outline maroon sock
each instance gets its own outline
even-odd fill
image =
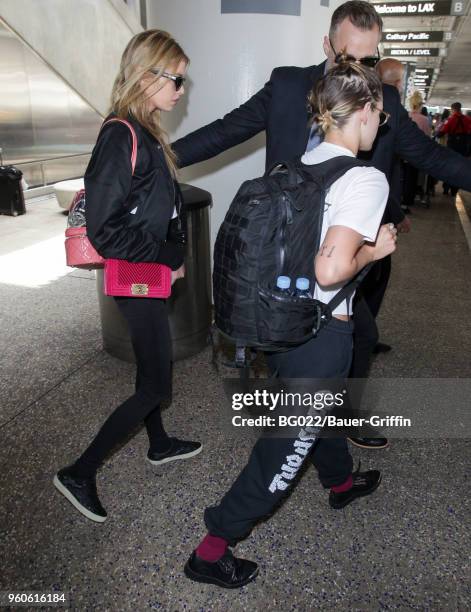
[[[222,538],[215,536],[213,536],[208,533],[200,543],[196,550],[196,555],[203,560],[210,562],[216,562],[223,556],[226,551],[228,545],[227,541]]]
[[[341,493],[347,491],[352,488],[353,484],[353,479],[352,474],[350,474],[345,482],[339,485],[332,486],[331,489],[334,493]]]

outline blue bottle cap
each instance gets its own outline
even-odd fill
[[[281,289],[289,289],[291,282],[291,281],[290,277],[284,276],[279,276],[277,279],[277,287]]]
[[[308,290],[309,288],[309,281],[307,278],[301,277],[296,280],[296,289],[303,291]]]

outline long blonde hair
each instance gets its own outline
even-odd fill
[[[167,134],[160,124],[160,111],[149,112],[146,104],[148,96],[141,86],[141,79],[151,70],[159,69],[159,73],[155,77],[156,83],[163,72],[175,70],[180,62],[189,63],[189,59],[180,46],[169,33],[161,30],[151,29],[139,33],[130,40],[122,56],[120,68],[112,89],[110,111],[122,118],[131,115],[158,140],[162,147],[169,169],[174,177],[177,172],[177,161],[176,156],[169,143]],[[160,89],[166,84],[163,78]]]
[[[412,95],[409,98],[409,103],[412,110],[413,111],[420,111],[423,105],[423,99],[421,93],[418,91],[414,91]]]

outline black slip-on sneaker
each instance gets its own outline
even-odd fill
[[[201,443],[197,442],[180,440],[177,438],[170,438],[171,444],[169,450],[162,453],[148,451],[147,460],[153,465],[160,465],[172,461],[191,458],[199,454],[203,447]]]
[[[217,562],[209,562],[201,559],[193,552],[186,564],[184,568],[185,575],[192,580],[197,582],[214,584],[224,588],[237,588],[241,587],[255,579],[258,574],[259,568],[255,562],[235,557],[229,549]]]
[[[340,493],[336,493],[330,490],[329,499],[329,503],[332,508],[337,509],[343,508],[357,498],[369,495],[377,489],[381,482],[381,473],[376,470],[371,470],[364,472],[360,472],[358,471],[353,474],[353,486],[348,490]]]
[[[104,522],[107,518],[107,514],[100,501],[97,492],[95,478],[88,479],[78,478],[73,474],[72,466],[68,466],[58,471],[53,480],[54,485],[79,512],[89,519],[96,522]]]

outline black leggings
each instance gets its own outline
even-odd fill
[[[125,441],[140,423],[145,423],[152,451],[162,452],[169,448],[169,439],[163,427],[161,416],[160,403],[165,399],[170,399],[171,393],[172,347],[165,300],[145,298],[124,298],[120,297],[115,299],[119,309],[127,321],[137,362],[136,389],[134,394],[114,410],[105,422],[92,442],[75,464],[75,468],[79,477],[92,477],[105,459],[117,445]]]

